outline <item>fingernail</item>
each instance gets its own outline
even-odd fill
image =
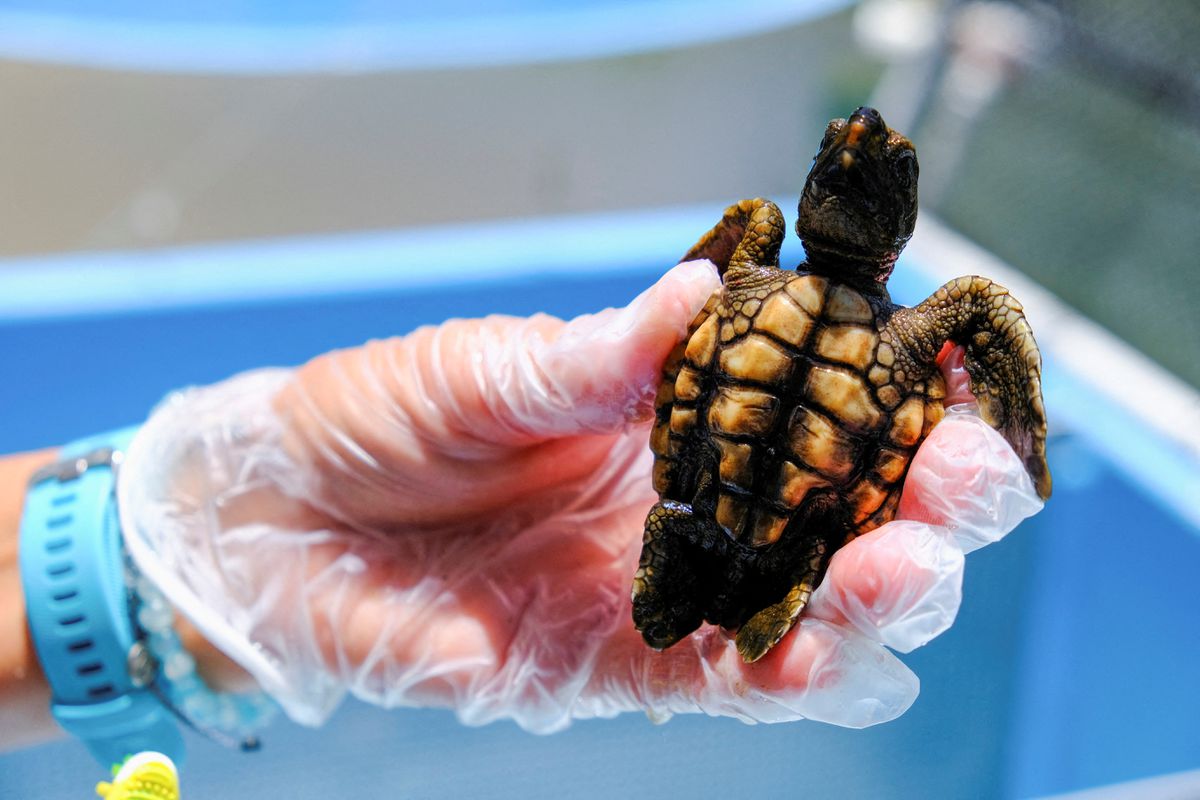
[[[719,273],[711,261],[704,259],[699,259],[693,261],[681,263],[676,269],[684,280],[694,283],[702,283],[715,286],[720,283]]]

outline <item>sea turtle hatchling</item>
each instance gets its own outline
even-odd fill
[[[736,631],[736,645],[745,662],[759,660],[795,624],[837,547],[893,518],[911,456],[943,414],[944,381],[935,360],[947,341],[963,346],[971,388],[985,420],[1000,431],[1022,459],[1040,497],[1047,498],[1052,486],[1045,458],[1046,421],[1041,391],[1040,354],[1020,304],[1001,286],[978,275],[953,279],[914,309],[893,305],[885,284],[916,223],[918,166],[913,145],[866,106],[829,124],[802,192],[796,229],[808,258],[793,271],[778,266],[785,221],[776,205],[762,198],[738,202],[683,258],[709,258],[719,269],[723,282],[665,362],[650,445],[655,457],[653,480],[660,499],[647,516],[641,558],[633,583],[633,621],[650,647],[667,648],[706,621]]]

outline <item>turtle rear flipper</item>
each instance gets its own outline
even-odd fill
[[[901,344],[918,366],[931,365],[946,340],[963,346],[972,391],[984,420],[1001,433],[1021,458],[1042,500],[1051,494],[1051,479],[1045,455],[1047,424],[1041,386],[1041,355],[1020,303],[1005,288],[986,278],[970,275],[950,281],[914,309],[899,309],[888,323],[885,337]]]
[[[635,627],[651,647],[661,650],[669,647],[698,628],[704,619],[705,607],[710,596],[715,576],[714,567],[723,557],[726,538],[711,520],[711,515],[697,514],[689,504],[670,501],[656,503],[647,517],[642,551],[632,590],[633,616]]]
[[[761,658],[782,639],[785,634],[792,628],[807,605],[813,592],[823,576],[828,562],[825,540],[816,536],[806,540],[806,556],[799,563],[791,587],[782,599],[758,611],[740,627],[736,635],[737,648],[744,662],[753,663]]]

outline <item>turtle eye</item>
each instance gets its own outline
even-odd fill
[[[908,183],[915,183],[918,178],[918,163],[914,152],[910,149],[904,149],[897,156],[893,163],[893,168],[897,176]]]
[[[832,141],[835,136],[845,124],[845,120],[839,118],[831,121],[828,125],[822,140],[818,148],[816,155],[820,155],[821,152],[825,151]]]

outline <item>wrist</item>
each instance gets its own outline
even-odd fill
[[[29,635],[50,692],[50,712],[61,727],[79,737],[102,763],[120,759],[123,754],[149,749],[163,752],[177,761],[184,755],[178,725],[180,720],[216,741],[245,749],[258,746],[251,732],[269,716],[270,704],[259,692],[246,696],[212,691],[173,626],[174,615],[168,603],[148,577],[142,576],[127,554],[117,512],[115,487],[117,475],[134,428],[97,435],[64,447],[57,460],[29,476],[19,524],[17,559]],[[204,661],[215,669],[221,662],[208,653]]]
[[[25,602],[18,563],[18,535],[25,488],[30,476],[38,469],[54,460],[53,449],[0,458],[0,733],[0,750],[35,744],[61,734],[49,711],[50,690],[39,663],[27,623]]]
[[[194,626],[184,618],[177,614],[175,618],[174,626],[185,649],[195,661],[197,674],[209,687],[218,692],[235,693],[244,693],[258,690],[259,686],[252,676],[215,646]]]

